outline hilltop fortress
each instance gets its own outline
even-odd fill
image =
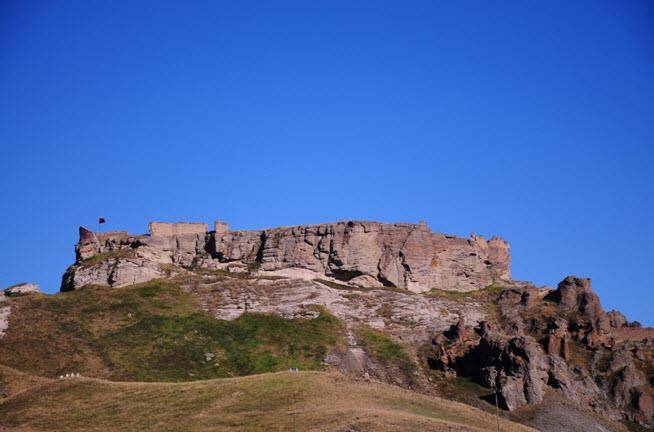
[[[468,239],[432,232],[425,223],[416,224],[402,223],[389,224],[376,222],[352,221],[257,230],[230,231],[227,224],[217,220],[211,232],[206,223],[178,223],[150,222],[148,234],[134,235],[124,231],[95,233],[83,227],[79,228],[79,241],[76,247],[76,262],[63,275],[61,291],[68,291],[89,284],[119,287],[163,277],[173,272],[196,268],[218,269],[234,272],[250,272],[304,279],[324,278],[365,287],[395,287],[414,292],[424,292],[434,288],[445,290],[466,291],[481,289],[497,281],[510,281],[510,248],[507,242],[497,237],[488,240],[474,234]]]
[[[176,223],[150,222],[148,234],[134,235],[122,230],[97,234],[80,226],[75,261],[63,275],[61,291],[74,291],[57,299],[57,312],[73,311],[61,333],[79,335],[74,319],[104,311],[92,319],[112,321],[103,340],[114,346],[126,338],[126,346],[145,345],[143,350],[124,352],[159,369],[167,366],[157,359],[175,355],[184,360],[184,367],[204,373],[221,365],[209,361],[206,356],[225,356],[225,342],[215,336],[258,317],[253,315],[231,324],[245,313],[276,315],[269,319],[312,320],[317,327],[339,320],[338,343],[315,358],[324,366],[361,377],[373,378],[417,389],[436,390],[432,378],[464,377],[496,394],[498,403],[511,412],[530,405],[541,418],[579,418],[577,430],[586,431],[598,415],[614,421],[628,420],[654,426],[654,330],[629,321],[618,311],[605,312],[589,278],[568,276],[553,289],[511,279],[509,244],[500,238],[485,239],[473,234],[468,239],[432,232],[426,224],[351,221],[256,230],[233,230],[218,220],[211,231],[206,223]],[[0,331],[11,344],[0,354],[22,365],[31,351],[15,349],[34,339],[30,332],[17,339],[21,331],[32,331],[30,320],[12,326],[11,319],[17,319],[21,295],[32,295],[28,286],[12,287],[0,309]],[[400,364],[380,359],[368,343],[368,332],[406,349]],[[106,348],[87,362],[121,361]],[[98,337],[92,331],[79,356],[92,354]],[[98,287],[125,287],[124,295],[113,293]],[[37,309],[43,296],[34,295],[35,301],[21,303]],[[48,340],[58,334],[41,333],[45,347],[54,346]],[[87,303],[75,305],[76,298],[95,302],[87,314]],[[162,309],[169,304],[186,306],[173,312]],[[64,356],[79,353],[67,347]],[[48,350],[35,359],[49,359]],[[150,338],[157,340],[156,348],[146,342]],[[43,313],[50,320],[54,313],[49,309]],[[274,343],[288,343],[284,336]],[[226,321],[214,324],[209,318]]]

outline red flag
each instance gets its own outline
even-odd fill
[[[106,222],[105,218],[100,217],[98,220],[98,223],[101,224],[105,223]]]

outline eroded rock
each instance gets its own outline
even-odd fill
[[[622,335],[626,330],[624,317],[618,313],[605,314],[587,279],[568,277],[553,291],[541,290],[528,286],[513,286],[501,291],[497,301],[502,319],[496,324],[482,322],[474,329],[459,324],[433,337],[427,360],[432,368],[470,378],[482,385],[497,390],[505,409],[512,410],[541,402],[548,389],[559,392],[567,399],[595,410],[612,419],[626,418],[647,423],[654,380],[642,371],[652,369],[654,339],[616,341],[612,335],[612,329],[620,329]]]
[[[7,288],[4,290],[4,294],[9,297],[13,297],[27,295],[36,293],[40,293],[39,285],[35,283],[20,283]]]
[[[510,280],[510,255],[508,243],[496,237],[489,240],[473,234],[469,240],[431,232],[426,224],[386,224],[375,222],[349,221],[334,223],[252,231],[229,231],[226,223],[216,222],[216,231],[209,232],[206,223],[150,223],[149,235],[131,235],[122,230],[96,234],[80,226],[80,239],[76,247],[77,260],[64,280],[64,289],[74,289],[84,283],[117,286],[123,281],[159,277],[153,266],[144,263],[169,264],[185,268],[198,267],[212,269],[244,269],[250,272],[277,274],[288,270],[301,271],[358,286],[373,287],[392,286],[415,292],[424,292],[434,288],[446,290],[469,291],[484,288],[497,280]],[[126,277],[112,278],[121,282],[111,283],[110,268],[85,269],[112,257],[121,262],[128,258],[141,258],[143,261],[129,261],[142,269],[132,269]],[[70,275],[79,271],[81,276]]]

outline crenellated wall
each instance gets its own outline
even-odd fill
[[[467,239],[432,232],[426,224],[386,223],[359,221],[352,221],[248,231],[230,231],[226,223],[217,221],[213,232],[203,223],[172,223],[150,222],[148,235],[131,235],[122,230],[99,234],[80,227],[80,241],[76,247],[77,260],[64,277],[61,289],[73,289],[87,283],[115,286],[120,286],[163,274],[159,269],[163,263],[184,267],[196,267],[258,272],[296,277],[326,277],[356,285],[371,287],[392,286],[415,292],[423,292],[435,288],[446,290],[467,291],[483,288],[494,281],[510,279],[510,250],[508,242],[495,237],[489,240],[473,235]],[[100,254],[108,259],[96,263],[89,259]],[[127,265],[127,277],[123,268],[122,277],[114,273]]]

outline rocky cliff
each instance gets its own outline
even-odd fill
[[[62,282],[62,292],[91,284],[116,287],[143,282],[189,268],[223,269],[234,272],[256,272],[274,275],[293,276],[307,279],[327,278],[365,287],[395,287],[414,292],[424,292],[434,288],[457,291],[470,291],[484,288],[495,281],[510,280],[510,255],[508,242],[496,237],[487,240],[474,234],[468,239],[431,232],[426,224],[390,224],[360,221],[343,222],[248,231],[230,231],[225,223],[217,222],[212,232],[205,223],[171,223],[153,222],[149,224],[149,234],[133,235],[121,230],[96,234],[80,226],[80,237],[76,248],[77,262],[67,270]]]
[[[629,324],[624,316],[617,311],[605,312],[601,306],[598,296],[591,290],[590,279],[570,276],[561,281],[556,290],[537,289],[528,285],[511,287],[501,291],[497,300],[500,319],[493,322],[480,322],[475,327],[460,322],[445,331],[435,334],[426,358],[432,368],[467,377],[491,389],[497,389],[502,405],[509,410],[541,403],[549,392],[559,392],[568,400],[593,409],[612,419],[627,418],[650,425],[654,414],[654,377],[651,370],[654,357],[654,329],[641,328],[637,323]]]

